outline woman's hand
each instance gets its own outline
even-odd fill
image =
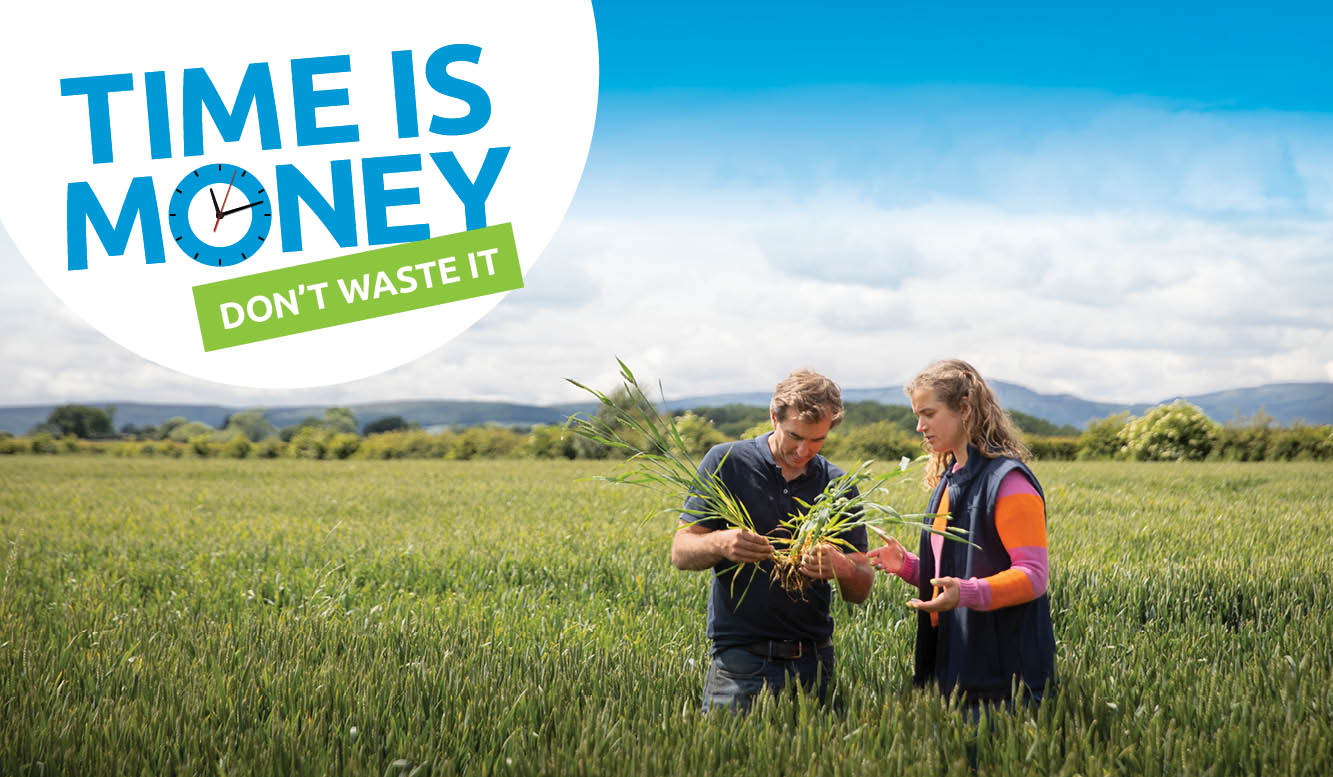
[[[919,610],[929,612],[946,612],[956,608],[960,600],[960,580],[955,577],[942,577],[930,580],[932,586],[940,587],[940,592],[931,600],[924,602],[915,598],[909,600],[908,605]]]
[[[886,545],[869,552],[868,559],[873,567],[888,574],[896,575],[901,573],[906,561],[906,552],[904,548],[896,539],[889,537]]]

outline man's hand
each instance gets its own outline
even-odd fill
[[[888,574],[896,575],[901,573],[906,561],[906,549],[894,538],[888,537],[887,544],[870,552],[867,557],[873,567]]]
[[[802,574],[812,579],[825,580],[848,576],[851,570],[852,563],[843,553],[830,543],[820,543],[803,555],[799,569]]]
[[[930,580],[932,586],[940,586],[940,592],[931,600],[924,602],[916,598],[909,600],[908,605],[919,610],[929,612],[946,612],[956,608],[960,600],[960,580],[955,577],[943,577]]]
[[[673,538],[671,557],[673,565],[682,570],[701,570],[711,568],[725,559],[738,563],[756,562],[771,558],[774,549],[765,537],[742,529],[715,530],[693,523],[683,522]]]
[[[723,558],[739,563],[759,562],[771,558],[773,554],[773,547],[765,537],[743,529],[718,530],[711,534],[717,551]]]
[[[868,597],[874,581],[874,573],[863,553],[844,553],[831,543],[820,543],[803,556],[799,570],[802,574],[813,579],[824,580],[836,580],[841,595],[844,600],[854,603],[864,602]]]

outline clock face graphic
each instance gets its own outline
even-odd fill
[[[231,164],[210,164],[197,169],[183,178],[171,195],[168,210],[168,225],[173,239],[185,254],[201,264],[216,267],[235,265],[253,256],[264,244],[272,225],[272,206],[265,187],[246,170]]]

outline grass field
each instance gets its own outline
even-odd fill
[[[909,687],[913,622],[907,586],[882,578],[865,607],[835,603],[841,713],[788,697],[764,703],[749,717],[697,714],[708,647],[703,632],[707,574],[676,572],[667,561],[672,517],[640,521],[649,504],[641,491],[576,480],[607,470],[600,462],[475,461],[350,462],[149,460],[25,456],[0,459],[0,774],[544,774],[801,775],[969,774],[966,749],[974,731],[934,695]],[[1330,774],[1333,763],[1333,464],[1142,464],[1097,462],[1036,465],[1048,496],[1059,692],[1035,715],[1000,716],[977,744],[981,774]],[[890,503],[919,511],[927,497],[917,482],[897,485]]]

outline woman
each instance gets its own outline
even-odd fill
[[[917,586],[920,594],[908,603],[919,611],[914,681],[921,686],[933,679],[947,696],[957,690],[967,705],[1012,702],[1015,687],[1024,701],[1038,701],[1054,679],[1054,641],[1046,589],[1048,574],[1044,500],[1039,482],[1024,462],[1030,457],[1015,428],[978,372],[964,361],[948,360],[931,364],[905,387],[930,456],[925,482],[934,488],[928,511],[936,514],[934,529],[961,528],[972,545],[923,531],[917,556],[894,540],[868,554],[873,566]]]

